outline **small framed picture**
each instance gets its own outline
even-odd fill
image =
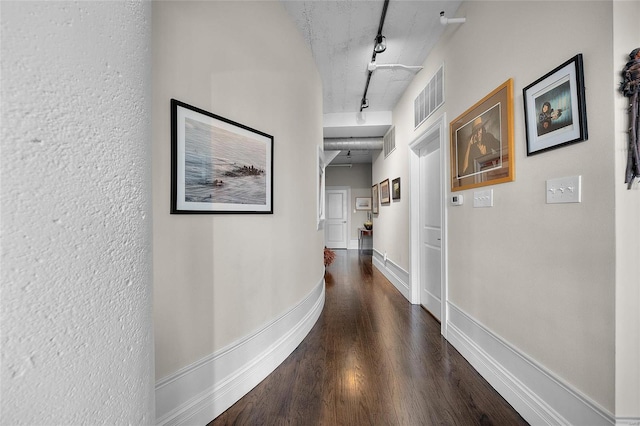
[[[372,202],[372,198],[370,197],[356,197],[355,200],[355,209],[358,210],[364,210],[368,211],[371,210]]]
[[[273,214],[273,137],[267,134],[179,101],[171,99],[171,214],[252,213]]]
[[[378,214],[379,210],[379,191],[378,184],[374,184],[372,187],[372,213],[377,214]]]
[[[585,96],[582,55],[579,54],[569,60],[529,85],[523,89],[525,121],[528,156],[564,146],[587,139],[587,119],[585,105]]]
[[[401,197],[400,181],[400,177],[397,178],[392,180],[392,188],[391,192],[393,201],[394,200],[399,200]]]
[[[389,204],[390,202],[390,194],[389,179],[386,179],[380,183],[380,200],[381,204]]]

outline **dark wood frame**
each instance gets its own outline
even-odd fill
[[[394,200],[398,200],[402,197],[401,196],[400,177],[399,177],[392,180],[391,191],[392,199]]]
[[[214,214],[218,213],[273,214],[273,151],[274,141],[272,136],[212,113],[171,98],[171,214]],[[242,157],[239,150],[235,151],[227,146],[224,153],[224,159],[218,158],[213,152],[216,143],[220,146],[224,144],[245,144],[245,148],[251,145],[262,150],[260,144],[264,144],[264,158],[260,158],[255,164],[246,164],[246,157]],[[246,185],[248,189],[256,189],[255,185],[247,185],[247,181],[238,183],[238,179],[257,177],[264,175],[264,202],[255,202],[250,198],[238,198],[235,194],[246,194],[238,190],[238,185]],[[191,188],[186,185],[188,149],[193,157],[201,159],[202,163],[198,172],[202,175],[203,182]],[[223,191],[231,181],[237,187],[224,194],[224,200],[219,196],[220,201],[203,201],[214,197],[216,187]],[[186,199],[189,193],[196,195],[196,191],[201,192],[211,185],[211,194],[198,200]],[[193,137],[198,130],[192,130],[197,128],[202,132],[210,131],[211,144],[203,143],[199,138]],[[188,139],[191,131],[192,140]]]
[[[525,124],[527,143],[527,155],[529,156],[572,144],[578,142],[587,140],[588,137],[582,54],[578,54],[535,81],[523,89]],[[542,107],[546,105],[548,110],[560,115],[554,119],[550,113],[542,113]]]
[[[381,204],[388,204],[391,202],[390,198],[390,194],[389,179],[385,179],[384,181],[380,182],[380,200]]]

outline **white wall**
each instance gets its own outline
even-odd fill
[[[162,379],[245,338],[286,312],[309,294],[323,278],[323,233],[316,230],[316,193],[310,189],[315,188],[317,149],[322,143],[322,105],[321,82],[309,51],[280,2],[156,2],[153,6],[153,97],[154,298],[157,378]],[[173,215],[169,214],[170,186],[170,101],[171,97],[274,136],[274,215]]]
[[[555,2],[551,14],[547,2],[465,2],[455,15],[467,17],[465,25],[450,25],[394,111],[397,149],[388,159],[377,158],[373,167],[374,182],[408,170],[407,145],[444,113],[452,120],[509,78],[514,78],[515,160],[516,182],[493,186],[495,207],[488,209],[473,209],[472,203],[448,209],[449,303],[589,400],[609,413],[615,413],[615,288],[616,242],[614,182],[614,120],[612,48],[613,19],[611,2]],[[578,53],[584,54],[589,141],[527,158],[523,114],[522,88]],[[377,220],[375,245],[403,268],[409,268],[408,206],[392,206],[387,213],[383,208]],[[421,127],[413,130],[413,100],[443,62],[445,66],[445,105]],[[583,200],[581,204],[549,205],[545,204],[545,180],[570,175],[583,175]],[[466,200],[471,200],[473,191],[462,191]],[[403,178],[403,193],[407,191],[409,182]]]
[[[150,3],[113,2],[0,2],[1,13],[1,183],[1,348],[2,352],[0,423],[9,425],[28,424],[148,424],[154,421],[154,393],[151,266],[150,101]]]
[[[380,183],[388,179],[391,191],[392,180],[400,176],[401,181],[401,200],[393,200],[388,204],[379,204],[379,213],[373,217],[374,227],[373,248],[380,253],[387,253],[389,259],[405,271],[409,270],[410,257],[409,246],[409,213],[410,209],[409,196],[409,181],[410,171],[409,162],[408,139],[404,129],[396,126],[396,149],[385,158],[382,151],[374,156],[372,168],[373,184],[377,184],[380,189]],[[396,119],[394,114],[394,124]]]
[[[615,174],[616,202],[615,206],[616,222],[616,414],[625,417],[640,417],[640,308],[640,287],[638,283],[640,279],[640,220],[640,186],[636,183],[632,190],[628,190],[623,178],[627,164],[629,115],[627,111],[629,99],[619,94],[615,97],[615,124],[616,170]],[[613,2],[614,18],[613,59],[614,69],[613,88],[617,87],[621,80],[619,73],[629,59],[630,52],[640,46],[640,2]]]

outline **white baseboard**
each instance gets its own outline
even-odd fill
[[[530,359],[479,323],[453,304],[448,303],[448,330],[447,339],[520,415],[532,425],[613,425],[617,422],[614,416]]]
[[[389,280],[408,301],[411,301],[409,282],[409,273],[397,265],[389,259],[384,260],[384,255],[375,249],[373,249],[372,262],[375,267]]]
[[[627,417],[619,417],[617,418],[616,419],[616,426],[636,426],[640,425],[640,417],[635,417],[631,418]]]
[[[320,315],[324,306],[325,294],[325,285],[323,277],[306,298],[286,313],[256,332],[204,358],[157,382],[155,390],[156,398],[156,425],[202,425],[208,423],[227,409],[257,385],[274,370],[292,353],[313,327]]]

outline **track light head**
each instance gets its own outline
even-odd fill
[[[379,33],[376,37],[375,41],[374,52],[377,54],[384,52],[386,49],[386,37],[385,37],[380,34]]]

